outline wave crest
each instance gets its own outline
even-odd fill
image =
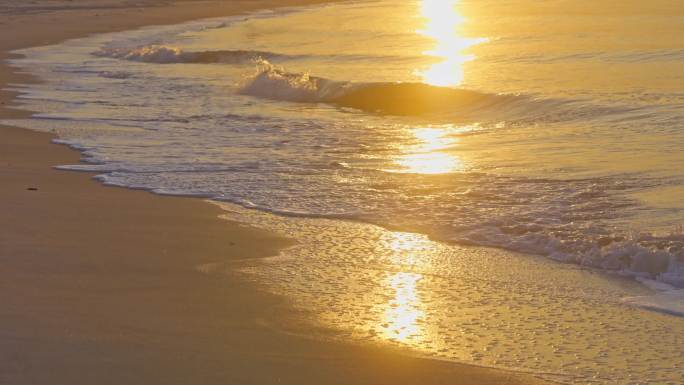
[[[307,73],[294,73],[288,72],[265,61],[259,61],[256,75],[247,81],[240,90],[241,94],[270,99],[294,102],[317,103],[330,103],[347,93],[354,85],[350,82],[342,82],[311,76]]]
[[[152,45],[139,47],[133,49],[123,48],[114,48],[102,49],[94,54],[98,56],[141,62],[162,64],[181,63],[209,64],[213,63],[236,64],[247,63],[265,59],[272,60],[286,57],[283,55],[263,51],[241,50],[194,51],[185,51],[180,48],[170,46],[158,45]]]

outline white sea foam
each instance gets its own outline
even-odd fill
[[[654,311],[677,316],[684,317],[684,289],[677,290],[669,290],[653,295],[647,296],[627,297],[623,299],[624,303],[631,305]]]
[[[315,103],[322,102],[330,102],[342,95],[354,86],[348,82],[338,82],[311,76],[307,73],[291,73],[264,60],[258,63],[257,74],[246,82],[242,87],[240,92],[247,95],[286,101]]]

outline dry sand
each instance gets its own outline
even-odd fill
[[[318,341],[280,333],[261,325],[260,318],[275,323],[286,320],[289,312],[282,299],[264,293],[234,275],[208,276],[195,271],[196,265],[272,255],[290,242],[259,230],[218,219],[219,209],[201,200],[156,196],[145,192],[103,187],[91,179],[92,174],[57,171],[52,166],[77,162],[79,154],[65,147],[51,144],[51,135],[0,125],[0,384],[102,384],[204,384],[530,384],[539,382],[520,374],[404,356],[388,349]],[[11,49],[48,44],[93,33],[129,29],[144,25],[173,23],[197,18],[227,15],[275,5],[312,3],[317,1],[188,1],[175,4],[159,1],[92,0],[88,1],[0,1],[0,59],[7,59]],[[15,94],[0,92],[0,118],[22,117],[27,114],[7,108]],[[34,81],[1,64],[0,88],[9,83]]]

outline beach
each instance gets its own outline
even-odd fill
[[[302,337],[307,332],[286,333],[268,326],[287,323],[293,312],[285,298],[270,294],[228,269],[225,275],[206,275],[197,267],[215,263],[229,265],[274,255],[295,242],[270,232],[219,218],[223,210],[199,199],[153,195],[148,192],[102,186],[91,174],[53,169],[55,165],[79,163],[79,152],[51,143],[53,135],[0,125],[0,291],[3,299],[0,314],[0,384],[472,384],[534,384],[543,382],[525,374],[409,356],[391,347],[364,346]],[[24,6],[0,5],[0,60],[8,59],[12,50],[58,43],[67,39],[158,24],[172,24],[201,18],[233,15],[276,6],[311,4],[317,1],[187,1],[176,3],[157,1],[112,1],[68,2],[44,0]],[[0,92],[0,116],[4,119],[28,118],[31,114],[12,109],[14,92]],[[2,64],[0,68],[0,89],[9,84],[36,81]]]

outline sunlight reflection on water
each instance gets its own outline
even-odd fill
[[[386,339],[404,343],[410,342],[419,343],[425,333],[421,325],[425,316],[421,295],[417,289],[418,284],[423,277],[420,273],[408,271],[425,265],[426,260],[422,254],[430,243],[425,237],[414,233],[392,232],[387,246],[392,252],[390,259],[398,268],[404,270],[393,274],[387,277],[384,282],[384,289],[387,293],[391,293],[385,306],[384,316],[380,325],[381,335]]]
[[[422,303],[416,289],[417,284],[421,279],[423,275],[415,273],[400,272],[391,276],[388,280],[388,291],[394,292],[394,297],[387,304],[387,308],[385,314],[385,322],[383,325],[385,338],[402,342],[409,340],[418,340],[422,335],[422,329],[418,322],[426,315],[421,308]]]
[[[457,32],[466,20],[458,11],[458,0],[423,0],[420,6],[421,13],[425,20],[425,26],[416,32],[422,35],[435,40],[435,47],[423,53],[428,56],[432,56],[442,59],[437,63],[420,73],[425,83],[436,86],[458,86],[464,81],[464,64],[475,59],[474,55],[465,53],[470,47],[487,41],[487,38],[465,38]]]
[[[400,157],[395,160],[395,163],[402,168],[400,172],[424,174],[440,174],[457,171],[462,168],[462,162],[455,154],[445,151],[457,144],[457,139],[450,135],[454,129],[450,127],[431,127],[415,129],[411,132],[418,144],[407,147],[405,151]]]
[[[491,249],[469,248],[435,242],[423,234],[393,231],[362,223],[324,219],[280,217],[227,204],[219,204],[231,213],[227,218],[241,220],[276,233],[295,237],[299,242],[279,255],[239,269],[278,294],[286,295],[302,313],[301,323],[287,329],[311,335],[311,325],[322,325],[321,337],[378,343],[456,361],[536,372],[545,378],[573,383],[628,384],[634,378],[651,378],[653,383],[674,383],[681,378],[672,365],[679,357],[683,324],[679,318],[638,311],[639,316],[615,299],[642,292],[645,288],[636,283],[615,285],[613,280],[582,269],[560,267],[551,261]],[[605,348],[612,345],[622,347],[618,352]]]

